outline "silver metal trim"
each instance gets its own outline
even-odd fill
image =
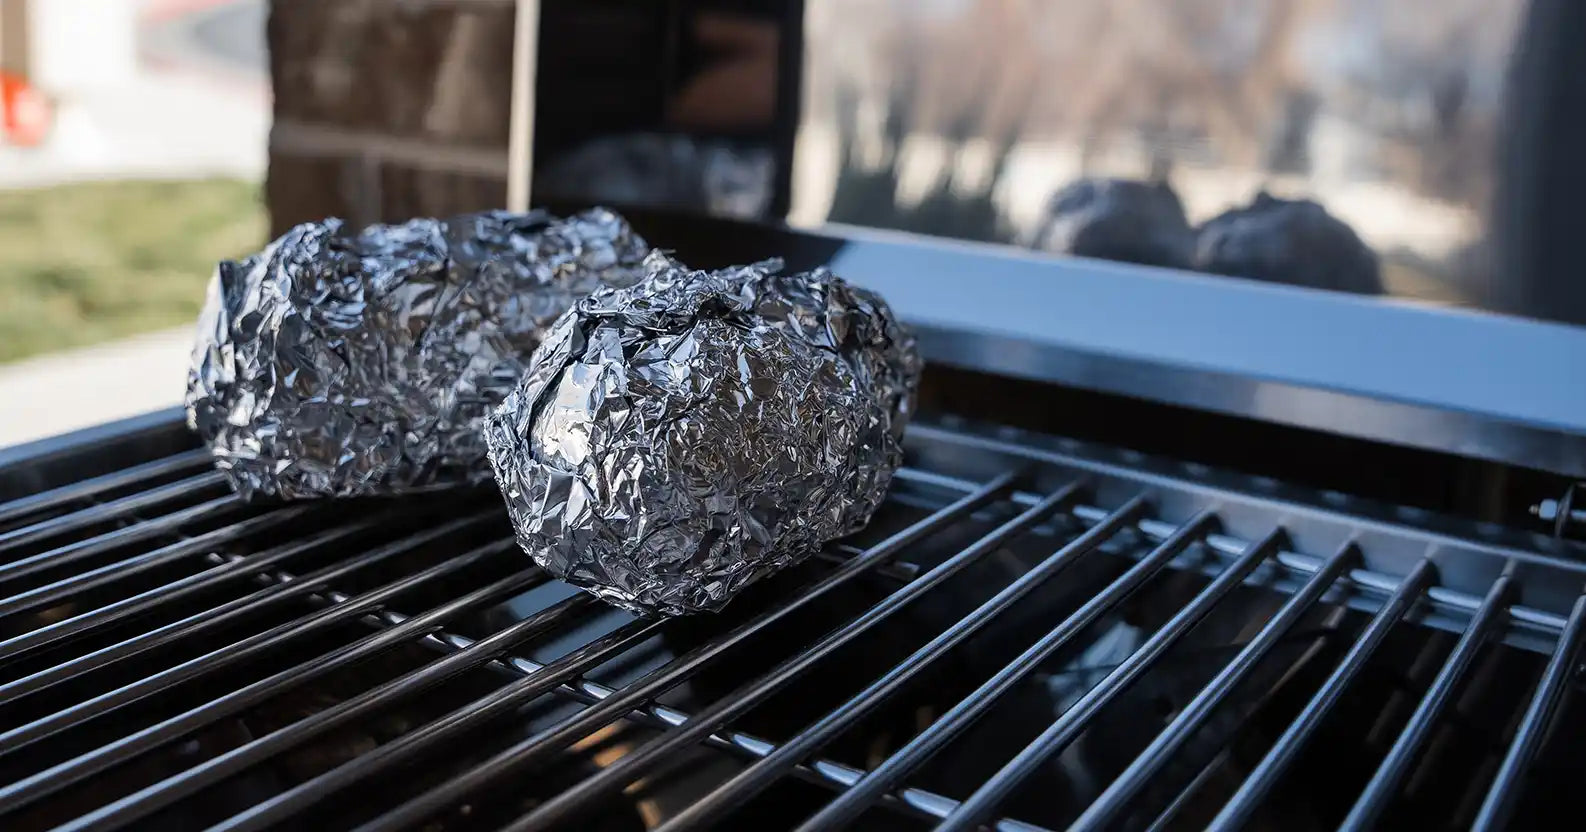
[[[823,231],[848,241],[828,261],[833,271],[883,294],[900,315],[917,327],[928,362],[1064,385],[1576,476],[1586,475],[1586,328],[1156,268],[1033,254],[1001,246],[941,240],[902,233],[832,226]]]

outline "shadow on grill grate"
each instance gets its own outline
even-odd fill
[[[255,509],[233,501],[200,454],[186,451],[0,505],[0,815],[7,829],[217,828],[518,829],[866,828],[1153,829],[1492,828],[1586,807],[1572,781],[1581,757],[1566,739],[1586,719],[1572,694],[1586,605],[1575,598],[1586,566],[1555,555],[1365,519],[1273,492],[1272,483],[1234,489],[1208,472],[1166,472],[1126,452],[1086,454],[1037,438],[925,423],[910,435],[910,464],[870,529],[748,592],[721,615],[666,621],[633,618],[549,579],[516,550],[492,492]]]

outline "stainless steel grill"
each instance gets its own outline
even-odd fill
[[[721,615],[668,621],[632,618],[549,579],[514,548],[494,492],[256,509],[236,502],[170,413],[0,469],[0,545],[0,815],[6,828],[704,829],[758,822],[776,828],[1103,829],[1397,827],[1490,829],[1582,798],[1546,785],[1577,773],[1582,753],[1565,739],[1586,613],[1586,566],[1567,544],[1116,450],[941,419],[911,429],[908,465],[870,529],[754,589]]]

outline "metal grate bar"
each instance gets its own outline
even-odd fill
[[[905,788],[884,799],[888,804],[928,818],[942,819],[957,805],[957,801],[923,789]],[[818,759],[794,767],[793,773],[810,782],[845,788],[855,784],[865,771],[827,759]],[[739,731],[726,731],[711,734],[702,742],[706,745],[758,760],[776,751],[779,746],[762,738]],[[679,728],[688,722],[689,714],[661,704],[649,703],[627,715],[641,725],[666,730]],[[585,704],[595,704],[619,692],[598,682],[584,678],[562,684],[555,691]],[[508,667],[524,674],[538,673],[543,665],[523,657],[514,657],[503,663]],[[997,825],[1006,832],[1046,832],[1042,828],[1011,819],[1002,819]],[[469,642],[466,637],[450,635],[444,639],[460,646]]]
[[[233,497],[223,496],[133,525],[124,527],[0,565],[0,583],[24,577],[44,570],[66,566],[109,550],[172,532],[189,523],[241,508],[242,504]]]
[[[104,693],[30,723],[0,733],[0,755],[8,754],[30,743],[177,684],[235,664],[295,637],[319,630],[374,607],[386,599],[435,577],[450,573],[482,559],[490,547],[482,547],[358,597],[351,603],[319,610],[145,677],[134,683]],[[418,540],[405,540],[389,545],[406,550],[442,536],[443,532],[433,531]]]
[[[44,626],[0,642],[0,661],[62,641],[87,631],[111,624],[224,582],[249,576],[254,573],[227,564],[186,577],[173,582]],[[232,542],[254,532],[278,526],[305,513],[306,508],[288,509],[261,516],[172,545],[185,551],[200,552],[213,544]],[[249,558],[251,564],[260,567],[291,558],[318,547],[339,541],[377,525],[382,518],[377,517],[315,534],[304,541],[283,545]]]
[[[149,786],[57,828],[57,832],[101,832],[126,825],[218,781],[357,718],[501,657],[505,652],[529,640],[539,637],[589,611],[597,603],[591,595],[581,594],[569,598],[464,648],[340,703],[220,755],[193,768]]]
[[[565,683],[659,631],[664,621],[638,622],[628,625],[633,635],[620,640],[622,646],[591,654],[589,646],[548,665],[530,668],[528,676],[482,700],[380,747],[359,761],[359,765],[337,768],[230,819],[225,829],[258,829],[284,820],[334,792],[426,750],[446,738],[521,705]],[[847,561],[843,566],[778,609],[745,624],[697,651],[717,655],[850,579],[887,562],[890,557],[933,532],[981,508],[1012,488],[1019,474],[1011,472],[998,477]],[[591,656],[590,663],[571,662],[569,656]]]
[[[209,463],[211,456],[207,449],[195,449],[91,478],[82,480],[0,504],[0,525],[29,514],[48,510],[72,501],[91,497],[99,493]]]
[[[4,533],[0,533],[0,555],[21,546],[105,521],[124,517],[144,508],[183,496],[189,496],[224,483],[224,476],[215,470],[104,503],[85,508]]]
[[[1448,614],[1446,618],[1429,615],[1418,619],[1418,623],[1458,633],[1480,606],[1487,584],[1484,580],[1480,592],[1472,593],[1442,585],[1429,586],[1424,600],[1432,610]],[[1014,453],[1029,460],[1044,460],[1085,472],[1122,476],[1130,473],[1108,465],[1096,464],[1059,454],[988,440],[945,433],[942,438],[975,447]],[[1443,549],[1474,547],[1470,541],[1404,525],[1354,520],[1351,524],[1359,530],[1388,531],[1418,543],[1422,551],[1433,546]],[[1533,633],[1548,633],[1546,653],[1551,650],[1553,635],[1563,630],[1567,616],[1517,603],[1509,606],[1506,615],[1514,624]],[[1513,560],[1566,570],[1570,574],[1586,572],[1580,560],[1540,556],[1532,551],[1492,547],[1461,553]],[[1352,583],[1384,598],[1398,586],[1402,573],[1355,567],[1346,575]],[[1320,567],[1321,561],[1298,551],[1279,550],[1272,557],[1288,573],[1302,581]],[[1165,493],[1206,489],[1205,485],[1134,473],[1126,477],[1131,484]],[[1232,560],[1245,550],[1249,542],[1229,534],[1210,535],[1205,543],[1218,554]],[[962,490],[966,481],[948,475],[913,468],[908,479]],[[1145,518],[1138,523],[1138,532],[1158,542],[1174,532],[1173,524]],[[1083,522],[1092,523],[1107,515],[1104,508],[1076,503],[1069,513]],[[1379,607],[1360,596],[1351,596],[1347,604],[1373,615]],[[1008,498],[1016,504],[1029,505],[1039,498],[1034,494],[1018,490]],[[1514,641],[1521,649],[1536,650],[1534,643]],[[1235,495],[1219,492],[1219,502]],[[1405,572],[1414,567],[1413,559],[1404,565]],[[927,426],[921,432],[940,430]]]
[[[943,819],[957,805],[957,801],[923,789],[903,788],[894,796],[885,797],[886,804],[929,818]],[[818,759],[794,768],[794,774],[810,782],[846,788],[857,782],[865,771],[826,759]],[[713,733],[702,742],[706,745],[759,760],[774,751],[779,746],[762,738],[739,731]],[[689,721],[689,715],[672,707],[652,702],[631,711],[626,717],[641,725],[664,730],[679,728]],[[595,704],[617,694],[618,690],[585,677],[564,681],[553,692],[584,704]],[[523,656],[512,656],[496,662],[503,669],[523,675],[539,674],[547,666]],[[464,649],[473,643],[473,639],[453,633],[439,632],[427,638],[426,642],[448,650]],[[1002,819],[996,824],[1004,832],[1047,832],[1040,827],[1010,819]],[[400,623],[407,618],[400,613],[387,610],[378,616],[386,623]]]
[[[945,818],[958,801],[922,789],[905,788],[884,799],[888,804],[928,818]],[[793,768],[796,775],[810,782],[846,788],[857,782],[865,771],[826,759],[818,759]],[[739,731],[713,733],[703,741],[706,745],[757,759],[777,751],[777,745],[762,738]],[[674,708],[651,702],[631,711],[626,717],[644,726],[666,730],[679,728],[689,721],[689,715]],[[562,683],[554,691],[584,704],[594,704],[617,694],[618,690],[587,678],[579,678]],[[503,668],[526,675],[540,673],[546,666],[520,655],[500,661]],[[466,636],[443,633],[433,637],[434,643],[448,649],[462,649],[473,642]],[[1010,819],[1002,819],[996,824],[1004,832],[1047,832],[1040,827]],[[399,613],[386,612],[382,617],[393,623],[406,619]]]
[[[1540,749],[1547,729],[1562,702],[1570,681],[1574,677],[1582,644],[1586,639],[1586,595],[1575,602],[1564,631],[1544,671],[1513,740],[1471,828],[1482,832],[1503,828],[1519,794],[1526,770]]]
[[[1247,548],[1242,556],[1222,572],[1127,659],[1106,676],[959,806],[940,826],[940,830],[958,832],[974,829],[1025,779],[1054,754],[1059,752],[1083,732],[1092,718],[1140,675],[1163,653],[1206,616],[1220,600],[1237,587],[1280,546],[1284,535],[1282,529],[1275,529]]]
[[[1444,624],[1430,617],[1419,619],[1420,623],[1462,633],[1465,622],[1481,607],[1482,595],[1463,592],[1439,585],[1429,585],[1422,601],[1434,610],[1442,610],[1459,616],[1458,625]],[[1535,631],[1555,633],[1562,632],[1567,617],[1545,610],[1513,603],[1506,611],[1507,618],[1514,624]],[[1351,568],[1346,575],[1351,583],[1385,597],[1392,594],[1402,578],[1399,574],[1364,568]],[[1297,551],[1280,550],[1272,557],[1286,571],[1301,579],[1312,575],[1321,562]],[[1207,545],[1220,555],[1235,557],[1249,544],[1240,538],[1219,534],[1207,538]],[[1150,539],[1160,540],[1172,532],[1172,525],[1144,519],[1139,525],[1139,531]],[[1078,504],[1071,512],[1082,521],[1093,522],[1105,513],[1102,509]],[[1352,599],[1347,602],[1358,609],[1374,614],[1380,607]],[[1445,546],[1445,540],[1427,538],[1427,546]],[[1021,494],[1012,496],[1013,502],[1021,502]],[[1415,566],[1412,562],[1406,569],[1406,573]]]
[[[904,778],[970,727],[1010,689],[1087,626],[1094,622],[1167,565],[1214,524],[1214,516],[1208,512],[1189,520],[1131,568],[906,744],[798,828],[798,832],[843,828],[855,821],[870,805],[898,786]]]
[[[1458,627],[1445,627],[1459,633],[1463,630],[1463,622],[1480,607],[1482,596],[1442,586],[1428,588],[1426,601],[1433,606],[1459,615],[1462,620]],[[1508,609],[1508,617],[1517,625],[1543,631],[1561,632],[1567,618],[1546,610],[1513,603]],[[1347,577],[1357,586],[1369,588],[1386,598],[1399,584],[1400,574],[1358,567],[1349,570]],[[1272,557],[1286,571],[1302,579],[1313,573],[1322,561],[1297,551],[1279,550]],[[1235,558],[1249,546],[1248,540],[1225,534],[1213,534],[1204,543],[1218,554],[1229,559]],[[1461,541],[1407,526],[1389,526],[1379,523],[1378,527],[1392,528],[1395,533],[1409,536],[1423,543],[1424,547],[1449,545]],[[913,470],[909,479],[948,488],[963,489],[965,481],[956,477],[927,471]],[[1173,524],[1151,519],[1141,519],[1137,530],[1149,539],[1160,541],[1175,532]],[[1107,514],[1106,509],[1081,503],[1073,506],[1069,513],[1083,522],[1094,523]],[[1028,492],[1016,491],[1008,499],[1021,506],[1032,504],[1039,496]],[[1488,554],[1504,557],[1523,555],[1529,563],[1539,559],[1535,553],[1493,549]],[[1165,482],[1182,488],[1183,484],[1154,477],[1130,477],[1154,488]],[[1035,453],[1023,448],[1022,456],[1037,459],[1067,460],[1059,455]],[[1549,567],[1564,565],[1579,572],[1579,564],[1566,560],[1548,559]],[[1378,607],[1359,603],[1357,608],[1374,613]],[[1420,622],[1434,626],[1442,626],[1440,622],[1431,619]],[[1081,466],[1080,470],[1097,467]]]
[[[359,757],[355,764],[337,767],[260,803],[212,827],[211,832],[238,832],[263,829],[276,825],[321,800],[432,748],[435,742],[453,733],[453,727],[466,721],[469,726],[511,712],[519,706],[590,671],[660,632],[665,622],[661,619],[639,619],[624,625],[601,638],[579,648],[546,665],[538,671],[422,727],[382,745]]]
[[[1413,606],[1431,583],[1435,570],[1430,560],[1422,560],[1402,581],[1394,593],[1373,618],[1332,673],[1246,779],[1209,827],[1216,832],[1231,832],[1244,828],[1260,803],[1318,728],[1393,628]]]
[[[1402,567],[1387,572],[1369,568],[1351,570],[1349,578],[1357,584],[1373,587],[1386,597],[1427,548],[1437,546],[1443,558],[1454,563],[1516,562],[1538,567],[1571,580],[1586,579],[1586,560],[1540,553],[1534,549],[1483,543],[1476,539],[1398,522],[1358,516],[1305,503],[1255,496],[1236,487],[1138,469],[1063,452],[1037,443],[1026,444],[1006,437],[990,437],[925,423],[910,426],[911,437],[1038,464],[1054,465],[1068,471],[1097,476],[1105,482],[1125,483],[1134,490],[1154,489],[1166,504],[1169,497],[1192,497],[1192,504],[1224,504],[1230,509],[1256,509],[1265,515],[1280,511],[1302,523],[1319,522],[1329,528],[1348,529],[1351,534],[1390,537],[1396,545],[1414,544],[1415,557],[1401,549]],[[1430,615],[1417,619],[1419,623],[1459,633],[1479,607],[1491,578],[1479,577],[1479,584],[1460,578],[1456,587],[1446,577],[1426,592],[1434,610],[1454,613],[1453,621]],[[1509,606],[1506,617],[1527,629],[1547,631],[1548,652],[1567,617],[1547,610],[1516,604]],[[1243,550],[1244,541],[1219,535],[1208,539],[1213,548],[1230,555]],[[1087,521],[1106,512],[1094,507],[1076,506],[1072,513]],[[1295,554],[1306,561],[1315,560],[1298,551],[1280,551],[1274,556],[1281,561]],[[1028,494],[1014,493],[1012,501],[1029,500]],[[930,475],[945,484],[954,477]],[[1143,522],[1142,530],[1154,535],[1158,532]],[[1296,563],[1291,571],[1313,571]],[[1525,649],[1536,649],[1521,642],[1515,643]],[[1374,547],[1367,555],[1383,551]],[[1365,611],[1376,611],[1375,603]]]
[[[916,578],[921,570],[920,565],[904,561],[895,561],[874,569],[872,574],[897,581],[906,582]],[[840,566],[863,550],[846,544],[830,544],[811,558],[835,566]]]
[[[1057,551],[903,660],[874,682],[759,761],[722,784],[661,827],[668,831],[712,824],[725,811],[753,797],[880,704],[928,665],[980,630],[1029,593],[1115,535],[1146,508],[1145,497],[1136,497]],[[722,725],[774,693],[779,668],[724,698],[720,704],[691,718],[687,726],[647,745],[537,808],[507,829],[521,830],[549,824],[577,810],[579,804],[597,798],[643,775],[652,765],[675,755],[677,751],[702,739],[712,726]]]
[[[1429,737],[1439,715],[1452,698],[1455,687],[1493,630],[1504,618],[1502,613],[1512,590],[1511,578],[1504,574],[1493,584],[1475,618],[1463,633],[1405,727],[1340,827],[1353,832],[1371,828],[1392,799],[1400,781],[1408,772],[1420,748]]]
[[[1178,828],[1174,823],[1180,811],[1184,809],[1199,790],[1214,778],[1221,769],[1233,758],[1230,749],[1225,747],[1214,756],[1190,781],[1151,823],[1142,832],[1163,832]]]
[[[496,755],[401,805],[366,825],[366,830],[400,828],[438,811],[476,788],[562,748],[687,679],[744,638],[756,623],[774,621],[816,596],[804,593],[769,614],[741,627],[727,639],[700,648],[630,684],[620,692],[566,721],[512,745]],[[794,675],[854,639],[902,607],[995,550],[1006,541],[1036,525],[1074,495],[1084,484],[1077,480],[1055,492],[910,583],[784,664],[786,671],[774,674],[776,687],[783,687]],[[817,586],[829,586],[832,577],[859,575],[859,571],[838,571]],[[849,563],[874,563],[869,552]]]
[[[1327,591],[1350,564],[1356,561],[1358,554],[1352,542],[1338,552],[1293,595],[1288,598],[1279,610],[1235,656],[1181,711],[1080,816],[1069,829],[1091,832],[1108,828],[1147,784],[1206,722],[1212,713],[1278,642]]]
[[[0,685],[0,705],[117,662],[176,642],[249,615],[256,614],[277,604],[324,589],[329,582],[411,551],[413,546],[439,537],[441,533],[463,527],[482,518],[477,518],[443,526],[438,532],[375,549],[285,582],[277,583],[220,605],[194,614],[29,675]],[[301,551],[325,542],[324,538],[294,545]]]
[[[531,568],[484,586],[394,627],[385,629],[225,694],[201,706],[162,721],[0,789],[0,813],[9,812],[224,717],[229,716],[290,689],[409,640],[478,605],[508,597],[547,577],[538,568]],[[293,628],[272,641],[306,634],[364,614],[397,595],[462,570],[504,550],[511,542],[502,541],[481,547],[284,626]],[[176,682],[163,677],[181,672],[185,680],[233,661],[231,655],[253,655],[263,648],[256,643],[247,651],[228,648],[152,676],[166,687]],[[83,704],[97,703],[110,698],[124,699],[122,692],[148,684],[148,679]],[[21,728],[36,733],[32,726],[55,722],[57,715]],[[93,714],[77,718],[73,724],[111,709],[100,705]],[[7,743],[6,752],[16,749],[18,742]],[[191,673],[194,662],[202,664]]]
[[[68,577],[0,599],[0,617],[57,603],[80,593],[111,584],[156,568],[202,554],[211,543],[235,538],[238,524],[103,565],[82,571]],[[261,520],[276,515],[262,515]]]

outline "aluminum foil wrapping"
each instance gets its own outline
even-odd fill
[[[630,285],[639,278],[647,246],[616,213],[598,208],[562,221],[545,213],[486,212],[444,220],[424,219],[354,231],[335,219],[297,226],[250,259],[220,264],[199,324],[186,395],[187,422],[211,446],[216,462],[240,494],[295,498],[384,494],[481,481],[491,476],[481,432],[484,417],[512,390],[546,331],[573,303],[603,285]]]
[[[775,261],[709,273],[688,270],[657,251],[646,263],[647,277],[632,288],[598,291],[556,322],[519,385],[487,422],[489,454],[521,545],[544,569],[623,608],[672,615],[718,610],[747,585],[816,552],[822,543],[862,528],[881,501],[902,458],[901,442],[922,367],[915,341],[881,298],[823,271],[784,275]]]

